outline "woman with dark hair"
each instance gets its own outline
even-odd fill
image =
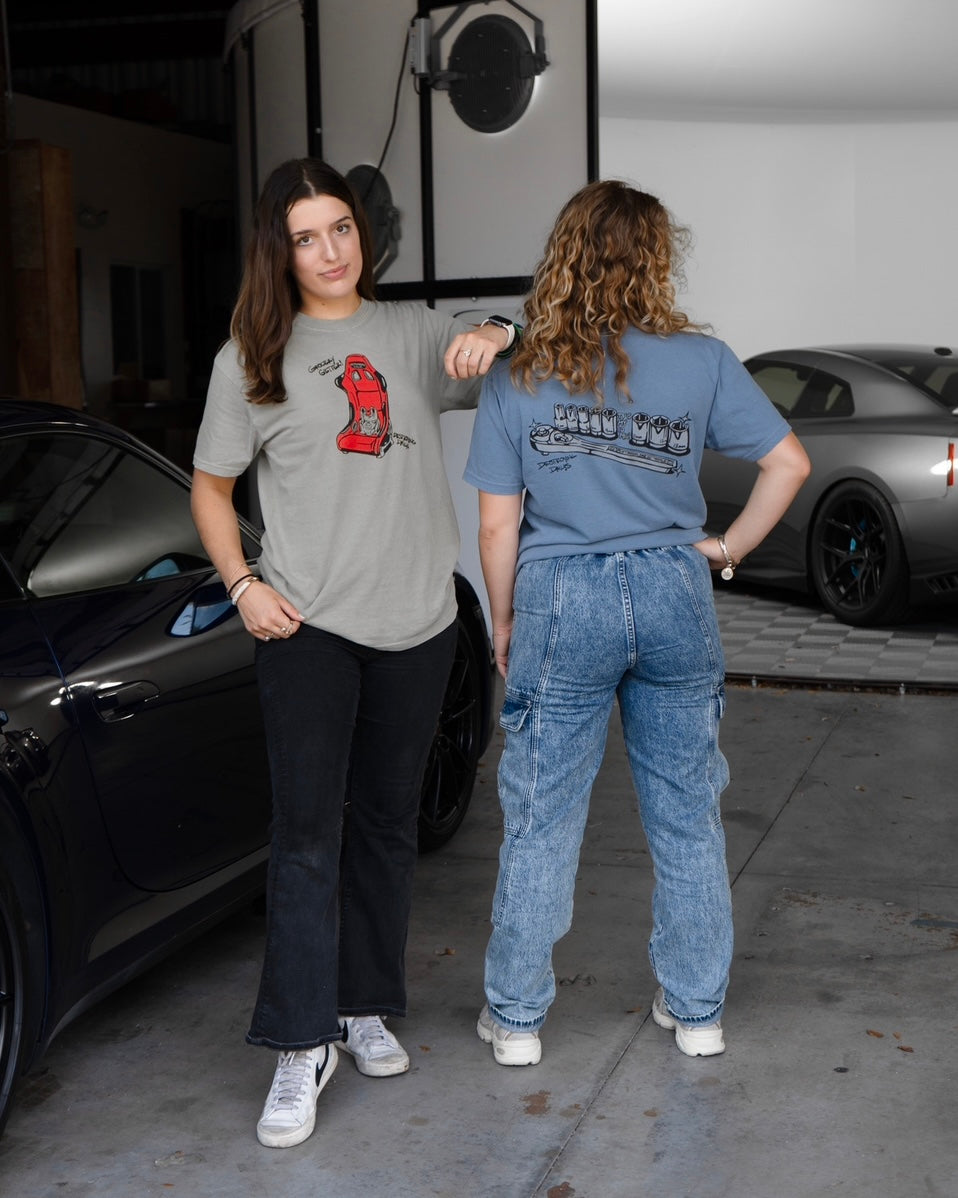
[[[265,959],[248,1041],[280,1051],[275,1076],[256,1132],[261,1144],[292,1147],[313,1132],[317,1097],[337,1065],[337,1043],[351,1053],[361,1073],[378,1078],[406,1071],[409,1058],[381,1018],[406,1013],[404,961],[422,778],[455,648],[457,525],[442,461],[439,416],[447,408],[476,406],[480,375],[514,342],[515,328],[498,317],[475,329],[420,305],[375,303],[367,222],[347,182],[323,161],[304,159],[285,162],[270,175],[259,199],[229,341],[216,357],[194,458],[193,513],[204,544],[256,645],[256,664],[271,768],[273,812]],[[235,478],[254,462],[264,528],[259,577],[248,570],[232,500]]]
[[[539,1030],[555,997],[552,948],[571,926],[575,877],[593,780],[601,763],[612,704],[616,700],[655,875],[650,960],[658,983],[651,1014],[687,1055],[712,1055],[725,1050],[721,1022],[732,949],[731,899],[719,803],[729,774],[718,744],[718,724],[724,708],[724,667],[709,570],[727,579],[782,516],[809,472],[808,458],[797,439],[725,344],[703,333],[675,304],[675,276],[686,237],[656,198],[617,181],[587,185],[565,205],[549,238],[526,308],[523,340],[509,368],[496,368],[485,380],[465,477],[480,489],[480,552],[491,605],[496,661],[506,683],[501,723],[507,735],[498,778],[505,825],[478,1033],[501,1065],[537,1064],[541,1055]],[[758,478],[743,510],[720,536],[706,536],[698,474],[704,447],[757,462]]]

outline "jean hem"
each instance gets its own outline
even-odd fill
[[[350,1007],[342,1006],[338,1009],[341,1017],[354,1017],[373,1016],[405,1018],[407,1014],[407,1007],[394,1006],[379,1004],[365,1004]]]
[[[666,999],[665,1004],[666,1009],[678,1025],[684,1028],[694,1029],[712,1024],[720,1020],[724,1011],[724,1002],[717,1004],[709,1014],[695,1017],[681,1016],[677,1015]]]
[[[534,1032],[539,1030],[545,1022],[545,1014],[531,1021],[517,1021],[503,1016],[492,1004],[488,1004],[489,1013],[497,1024],[509,1031],[516,1032]]]
[[[327,1044],[340,1042],[345,1040],[345,1028],[340,1028],[337,1032],[321,1037],[298,1042],[281,1042],[265,1036],[257,1036],[251,1033],[247,1033],[245,1040],[248,1045],[269,1048],[280,1052],[305,1051]]]

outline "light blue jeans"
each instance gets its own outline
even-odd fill
[[[575,879],[592,784],[603,758],[613,698],[618,697],[629,760],[655,876],[649,955],[668,1007],[678,1022],[692,1027],[716,1021],[722,1012],[732,949],[731,900],[719,798],[728,781],[728,767],[718,745],[718,725],[724,709],[724,667],[707,560],[694,547],[683,546],[610,554],[569,556],[529,562],[519,569],[515,590],[515,617],[501,724],[507,735],[498,773],[504,828],[484,983],[492,1017],[508,1028],[528,1030],[540,1027],[555,996],[552,947],[571,927]]]

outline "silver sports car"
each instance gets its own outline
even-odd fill
[[[812,474],[776,529],[735,575],[773,585],[812,591],[837,619],[855,626],[901,621],[910,606],[958,600],[958,490],[954,449],[958,438],[958,357],[951,348],[885,344],[859,344],[773,351],[753,357],[744,364],[800,438],[812,462]],[[701,474],[711,532],[723,532],[743,505],[755,476],[756,466],[707,452]]]

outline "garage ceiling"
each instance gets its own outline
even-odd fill
[[[600,113],[605,116],[693,119],[819,120],[954,117],[958,112],[958,74],[954,51],[958,40],[958,3],[954,0],[664,0],[599,0]]]
[[[13,69],[56,67],[105,62],[164,60],[218,56],[222,50],[226,14],[232,4],[226,0],[90,0],[5,0]]]
[[[954,49],[958,41],[958,0],[598,0],[600,111],[603,116],[693,119],[819,120],[954,117],[958,112],[958,78]],[[230,0],[5,0],[13,68],[67,68],[76,64],[220,56]],[[544,18],[548,37],[548,0],[524,0]],[[413,17],[418,0],[382,0],[383,6],[404,3]],[[345,3],[349,0],[319,0],[323,3]]]

